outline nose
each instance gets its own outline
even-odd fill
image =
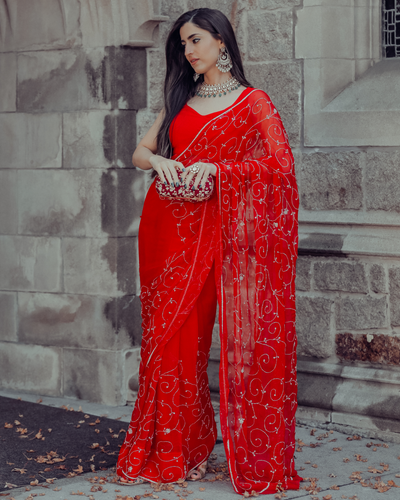
[[[186,44],[185,47],[185,57],[188,57],[191,53],[192,55],[192,49],[189,44]]]

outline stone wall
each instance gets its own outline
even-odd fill
[[[146,47],[153,45],[153,28],[165,18],[153,10],[153,2],[121,0],[42,0],[31,2],[20,0],[0,0],[0,269],[0,378],[2,387],[49,395],[62,395],[100,401],[110,404],[124,404],[129,396],[128,381],[138,370],[138,348],[141,338],[139,288],[137,273],[137,231],[145,190],[145,177],[132,166],[131,157],[136,144],[136,117],[138,110],[147,107],[147,64]],[[145,33],[140,31],[146,23]]]
[[[1,32],[0,76],[2,89],[0,121],[0,229],[1,233],[0,292],[2,355],[0,367],[3,386],[51,394],[64,394],[115,403],[129,399],[129,386],[135,389],[140,326],[136,250],[137,228],[147,177],[131,167],[130,157],[137,139],[145,134],[162,106],[162,85],[165,69],[163,44],[173,21],[186,10],[206,6],[223,10],[235,28],[249,82],[268,92],[281,114],[294,153],[301,198],[298,273],[297,325],[299,341],[299,417],[334,425],[354,425],[372,432],[400,432],[400,202],[400,147],[398,103],[388,107],[398,93],[399,63],[380,60],[380,0],[344,0],[335,5],[325,0],[161,0],[160,11],[137,11],[144,2],[123,0],[96,2],[98,9],[91,9],[94,0],[41,2],[48,16],[4,8],[12,3],[0,1],[0,13],[8,12],[10,31]],[[218,390],[218,328],[216,324],[210,371],[211,388]],[[37,29],[26,30],[28,16],[34,16]],[[146,16],[153,21],[141,30]]]

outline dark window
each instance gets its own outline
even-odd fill
[[[382,14],[383,26],[382,33],[383,31],[383,57],[390,58],[400,57],[400,0],[383,0],[382,4],[383,8]]]

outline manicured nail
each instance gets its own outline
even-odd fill
[[[186,186],[188,185],[184,184],[185,189],[188,187]]]
[[[174,187],[174,183],[171,182],[170,186],[171,184],[171,187]]]
[[[183,167],[182,170],[184,172],[187,170]]]
[[[164,181],[164,185],[167,185],[167,183],[168,182]]]

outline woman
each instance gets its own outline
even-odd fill
[[[152,168],[164,183],[189,189],[204,185],[209,176],[214,176],[216,187],[211,198],[204,202],[172,201],[160,197],[153,182],[145,200],[139,233],[139,251],[143,329],[139,391],[130,426],[119,456],[117,472],[123,482],[172,482],[186,478],[194,480],[204,477],[207,459],[213,449],[217,435],[206,372],[217,301],[220,305],[221,365],[220,372],[221,426],[233,486],[238,493],[254,490],[264,493],[276,492],[279,488],[298,489],[300,479],[294,468],[296,395],[295,268],[297,252],[297,217],[298,199],[293,159],[279,115],[266,93],[251,87],[245,78],[238,48],[231,25],[220,11],[209,9],[197,9],[183,14],[175,23],[166,42],[167,71],[165,85],[165,107],[134,153],[132,163],[145,170]]]

